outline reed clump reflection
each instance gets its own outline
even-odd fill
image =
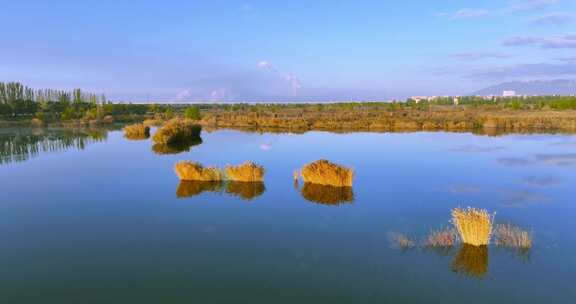
[[[179,161],[175,166],[175,172],[180,179],[186,181],[222,181],[224,178],[222,171],[215,167],[205,167],[199,163],[187,161]]]
[[[265,186],[263,182],[253,182],[231,181],[226,182],[226,191],[227,193],[238,197],[244,200],[250,201],[251,200],[262,195],[266,190]]]
[[[315,184],[311,183],[304,183],[301,192],[302,196],[307,200],[313,202],[326,205],[337,205],[347,203],[353,203],[354,199],[354,195],[352,187],[336,187],[332,186]]]
[[[224,185],[223,181],[181,181],[179,184],[176,192],[177,198],[186,198],[195,196],[201,194],[205,192],[213,192],[217,193],[222,192]]]
[[[162,155],[178,154],[184,152],[190,151],[192,147],[197,146],[203,143],[202,137],[195,137],[191,138],[176,143],[170,144],[155,144],[152,146],[152,150],[155,154]]]
[[[198,138],[201,133],[201,126],[195,123],[194,121],[186,119],[175,118],[166,122],[162,127],[158,129],[153,138],[154,143],[157,144],[171,145],[180,143],[188,141],[192,138]]]
[[[259,165],[252,162],[246,162],[236,166],[231,165],[227,165],[225,168],[226,177],[228,180],[240,182],[262,182],[264,179],[265,170],[264,167]]]
[[[141,140],[148,139],[150,136],[150,127],[143,124],[131,124],[133,125],[128,125],[123,128],[124,134],[124,135],[127,139],[134,140]]]
[[[468,207],[467,209],[456,208],[452,210],[452,221],[459,233],[461,240],[466,244],[477,246],[484,246],[489,244],[492,231],[493,214],[489,214],[487,210]]]
[[[472,246],[474,245],[463,244],[454,258],[452,262],[452,271],[469,277],[481,279],[487,274],[489,261],[488,248],[487,246]]]
[[[352,169],[333,163],[327,160],[322,159],[306,165],[301,169],[301,175],[305,183],[310,183],[322,185],[327,185],[337,187],[352,187],[353,182],[354,172]]]

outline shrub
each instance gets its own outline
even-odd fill
[[[259,182],[263,181],[265,172],[264,168],[252,162],[246,162],[237,166],[233,166],[229,165],[225,167],[226,176],[228,180],[244,182]]]
[[[110,115],[107,115],[103,117],[102,122],[102,123],[106,124],[110,124],[114,123],[114,117]]]
[[[191,181],[219,181],[223,180],[223,176],[218,168],[211,167],[205,168],[201,164],[188,161],[180,161],[175,166],[175,172],[180,179],[180,180]]]
[[[354,170],[332,163],[326,160],[318,160],[318,161],[305,165],[300,172],[305,183],[309,183],[339,187],[351,187],[353,182]]]
[[[493,215],[489,214],[487,210],[471,208],[469,207],[465,209],[456,208],[452,210],[452,221],[459,233],[462,241],[466,244],[476,246],[489,245],[492,229]]]
[[[517,249],[526,250],[532,248],[532,237],[530,232],[524,230],[519,227],[508,224],[499,224],[495,226],[494,231],[495,244],[500,247]]]
[[[251,200],[263,194],[266,189],[264,183],[260,182],[249,182],[233,181],[229,181],[226,185],[226,192],[230,194],[235,195],[245,200]]]
[[[131,125],[128,125],[123,128],[125,138],[136,140],[145,139],[149,138],[150,134],[150,127],[147,126],[143,124],[135,124]]]
[[[155,119],[147,119],[143,121],[143,124],[146,126],[161,126],[164,122],[164,120],[157,118],[153,118]]]
[[[164,124],[156,133],[153,138],[154,142],[158,144],[175,144],[180,142],[184,142],[193,138],[199,137],[201,132],[201,126],[197,125],[193,121],[180,119],[172,119]]]
[[[30,123],[34,127],[41,127],[43,125],[43,121],[41,119],[37,118],[33,118]]]
[[[351,187],[337,187],[325,185],[321,185],[309,183],[304,183],[304,185],[302,188],[301,193],[304,198],[309,201],[329,205],[336,205],[344,203],[350,203],[354,201],[354,196],[353,191]]]

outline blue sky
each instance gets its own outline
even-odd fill
[[[576,0],[426,1],[235,1],[231,0],[193,1],[102,1],[14,1],[3,3],[0,12],[0,26],[4,29],[0,44],[0,81],[19,81],[34,87],[67,88],[79,87],[87,90],[106,93],[113,100],[139,101],[148,97],[152,100],[317,100],[380,99],[401,98],[412,95],[466,94],[490,85],[511,80],[576,79]]]

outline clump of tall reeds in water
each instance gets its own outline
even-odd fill
[[[493,214],[490,214],[487,210],[468,207],[467,209],[456,208],[452,210],[452,222],[458,231],[461,239],[466,244],[477,246],[484,246],[489,244],[492,232]]]
[[[223,180],[223,175],[221,171],[217,168],[213,167],[205,167],[198,163],[187,161],[179,161],[175,166],[175,172],[179,178],[183,181],[219,181]]]
[[[189,141],[190,139],[199,137],[201,132],[201,126],[196,124],[195,122],[191,120],[175,118],[165,123],[154,135],[153,140],[156,144],[176,144]]]
[[[229,165],[225,167],[226,178],[231,181],[246,182],[263,182],[264,178],[265,171],[263,167],[252,162],[246,162],[236,166]]]
[[[494,229],[494,239],[496,246],[507,248],[517,249],[522,250],[529,250],[532,246],[532,237],[531,233],[516,226],[509,224],[497,224]]]
[[[352,187],[354,172],[352,169],[336,164],[330,162],[326,160],[318,160],[303,167],[301,171],[301,175],[305,183],[309,183],[339,187]]]
[[[132,140],[140,140],[149,138],[150,134],[150,127],[143,124],[131,124],[133,125],[128,125],[123,128],[124,134],[125,137]]]

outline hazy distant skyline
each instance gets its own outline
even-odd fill
[[[177,99],[186,100],[224,100],[389,99],[417,95],[453,95],[469,93],[500,82],[518,80],[576,79],[576,0],[426,1],[247,1],[220,0],[204,1],[102,1],[28,1],[3,3],[0,12],[0,24],[4,30],[0,50],[0,81],[19,81],[35,88],[79,88],[106,94],[112,99],[133,101]]]

